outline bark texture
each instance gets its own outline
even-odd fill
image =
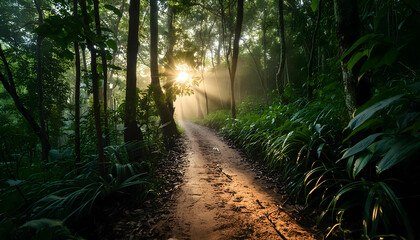
[[[143,140],[142,132],[141,131],[137,124],[136,117],[137,102],[136,81],[136,76],[137,56],[139,44],[138,40],[139,26],[139,16],[140,0],[131,0],[129,10],[129,27],[127,47],[127,71],[126,94],[125,115],[124,124],[125,128],[124,133],[124,142],[139,141]]]
[[[91,68],[92,78],[93,100],[94,119],[96,131],[97,150],[98,156],[99,172],[101,176],[105,177],[105,168],[104,164],[105,160],[104,153],[101,120],[100,108],[99,95],[99,76],[97,70],[97,51],[91,39],[87,38],[87,42],[88,48],[91,53]],[[87,13],[86,6],[86,0],[82,0],[80,3],[83,15],[85,32],[89,31],[89,17]]]
[[[43,92],[42,69],[42,45],[43,37],[38,35],[37,38],[36,48],[37,70],[37,82],[38,100],[39,122],[40,122],[41,134],[45,136],[41,138],[42,154],[42,160],[46,162],[48,161],[48,154],[51,148],[50,144],[48,140],[48,136],[46,133],[45,119],[43,97]],[[39,26],[43,24],[43,15],[40,4],[40,0],[34,0],[35,6],[38,13],[38,24]]]
[[[99,95],[100,103],[102,103],[104,112],[104,129],[105,141],[105,145],[109,145],[109,133],[108,124],[107,103],[107,94],[108,78],[107,74],[108,70],[107,69],[107,65],[106,52],[103,46],[101,46],[100,49],[101,61],[103,73],[103,86],[99,88]],[[100,36],[102,35],[101,30],[100,18],[99,13],[99,4],[98,0],[93,0],[94,8],[94,14],[96,33],[99,37]]]
[[[232,65],[230,73],[231,93],[231,112],[232,118],[236,118],[236,108],[235,99],[234,92],[235,94],[234,87],[234,83],[236,72],[238,59],[239,51],[239,42],[241,34],[243,18],[243,10],[244,0],[238,0],[237,11],[236,23],[234,40],[233,44]]]
[[[79,45],[77,41],[74,42],[75,60],[76,77],[75,82],[75,146],[76,162],[75,160],[76,168],[79,163],[80,163],[81,159],[80,148],[80,85],[81,79],[80,58]],[[78,13],[77,12],[78,5],[77,4],[77,0],[73,0],[73,6],[74,16],[77,18]]]
[[[339,51],[339,55],[341,56],[352,46],[354,42],[358,40],[360,36],[359,33],[360,23],[358,15],[358,11],[357,4],[350,0],[334,0],[334,9],[337,27],[337,35]],[[348,69],[346,64],[350,57],[351,56],[344,58],[341,62],[341,66],[343,78],[344,91],[345,95],[345,101],[350,115],[351,117],[356,109],[369,99],[369,93],[369,89],[358,89],[358,76],[359,72],[357,68],[350,70]],[[364,88],[369,88],[369,86],[364,86]]]
[[[158,11],[157,0],[150,0],[150,42],[150,58],[151,84],[151,88],[153,92],[153,97],[159,114],[161,119],[162,129],[164,136],[166,146],[170,146],[174,144],[174,137],[178,136],[178,131],[173,116],[168,108],[166,104],[166,98],[162,91],[159,79],[158,64]]]

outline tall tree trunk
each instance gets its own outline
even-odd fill
[[[352,46],[354,42],[358,40],[360,36],[359,33],[360,23],[358,15],[358,11],[357,4],[350,0],[334,0],[334,9],[337,26],[337,35],[339,51],[339,55],[341,56]],[[351,117],[355,110],[365,102],[368,97],[361,96],[363,92],[359,92],[357,88],[358,78],[358,69],[354,67],[351,71],[347,67],[348,56],[341,61],[341,66],[343,78],[344,91],[345,95],[345,101],[350,115]]]
[[[44,136],[41,140],[42,150],[42,160],[46,162],[48,161],[48,154],[51,147],[46,132],[45,119],[43,99],[43,92],[42,69],[42,41],[43,41],[42,37],[38,35],[37,38],[36,50],[37,66],[37,80],[38,100],[39,122],[40,122],[41,132]],[[34,0],[35,5],[38,13],[38,24],[39,26],[43,24],[43,13],[42,13],[40,0]]]
[[[40,127],[27,109],[23,104],[17,93],[12,73],[9,66],[4,54],[0,42],[0,56],[5,68],[6,72],[8,76],[7,80],[4,75],[0,72],[0,80],[2,83],[7,92],[9,93],[13,100],[18,110],[26,120],[37,136],[40,139],[41,143],[44,142],[50,143],[46,137],[46,134],[42,132]]]
[[[174,106],[173,101],[174,97],[173,95],[174,93],[172,87],[173,89],[173,84],[175,80],[175,72],[176,74],[175,65],[173,54],[173,50],[176,42],[173,22],[175,21],[175,12],[174,8],[170,5],[169,4],[168,13],[168,23],[167,21],[168,34],[167,38],[168,38],[167,50],[166,55],[167,59],[167,63],[165,67],[165,71],[167,79],[167,81],[165,85],[166,93],[166,100],[168,108],[172,115],[174,114]]]
[[[283,81],[284,76],[284,72],[286,53],[286,48],[284,32],[284,26],[283,5],[283,0],[279,0],[278,5],[279,15],[278,19],[279,23],[279,28],[280,48],[280,58],[279,67],[276,75],[276,79],[277,89],[280,96],[283,100],[284,86],[284,79]]]
[[[162,129],[165,141],[165,144],[169,147],[174,145],[173,138],[178,135],[178,131],[173,116],[168,108],[166,104],[166,99],[163,93],[160,85],[158,67],[158,11],[157,0],[150,0],[150,56],[151,86],[153,93],[154,100],[163,125]]]
[[[105,175],[105,167],[104,165],[105,159],[104,155],[102,131],[100,112],[99,91],[99,76],[97,70],[97,59],[96,55],[97,51],[93,43],[90,38],[87,38],[87,44],[89,49],[91,53],[91,65],[92,79],[93,99],[93,103],[94,117],[96,132],[97,150],[98,156],[99,172],[102,177],[106,176]],[[89,17],[87,13],[86,6],[86,0],[81,0],[80,5],[83,13],[85,33],[87,33],[89,28]]]
[[[83,46],[82,48],[82,52],[83,66],[85,71],[87,72],[88,70],[86,58],[85,48]]]
[[[243,14],[243,10],[244,0],[238,0],[237,11],[236,23],[234,40],[233,45],[232,66],[230,73],[231,91],[231,114],[232,118],[236,118],[236,109],[234,92],[234,83],[237,66],[239,51],[239,42],[242,28]]]
[[[267,69],[268,71],[267,63],[268,65],[267,52],[267,33],[266,35],[267,29],[267,9],[264,9],[263,14],[263,22],[261,28],[262,26],[263,35],[262,35],[263,55],[263,61],[262,74],[264,86],[263,87],[265,90],[265,98],[268,100],[267,96],[268,97],[266,93],[268,92],[268,76]]]
[[[140,0],[130,0],[129,13],[129,27],[127,47],[127,71],[126,94],[125,115],[124,124],[125,128],[124,133],[124,138],[125,142],[135,141],[139,141],[143,140],[143,136],[141,131],[138,125],[136,119],[137,99],[136,82],[137,56],[139,44],[138,38],[139,28],[139,22]],[[131,156],[134,158],[137,156]]]
[[[79,45],[77,41],[74,42],[75,60],[76,77],[75,82],[75,149],[76,159],[75,163],[76,167],[78,166],[81,160],[80,145],[80,87],[81,77],[80,62],[80,58]],[[73,5],[74,17],[77,18],[78,16],[77,10],[78,6],[77,5],[77,0],[73,0]]]
[[[99,99],[102,100],[103,107],[104,113],[104,123],[105,145],[109,145],[109,133],[108,124],[107,103],[107,93],[108,81],[108,77],[107,73],[108,73],[107,65],[106,52],[103,46],[100,49],[101,60],[103,73],[103,86],[99,88]],[[98,36],[102,36],[101,29],[99,11],[99,4],[98,0],[93,0],[94,8],[94,17],[95,21],[96,33]]]
[[[314,56],[316,45],[316,39],[320,23],[321,15],[322,4],[322,0],[319,0],[318,5],[318,11],[316,25],[312,37],[311,49],[310,56],[308,64],[308,71],[307,90],[307,95],[308,99],[312,99],[313,93],[313,86],[311,85],[313,78],[313,70]]]

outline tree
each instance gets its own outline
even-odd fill
[[[104,163],[105,159],[104,155],[102,131],[100,111],[99,92],[99,77],[97,69],[97,51],[94,44],[90,38],[89,17],[86,7],[86,0],[82,0],[80,3],[83,15],[84,21],[84,29],[88,48],[91,53],[91,67],[92,79],[93,101],[94,118],[96,133],[96,146],[98,155],[99,171],[101,176],[105,176],[105,170]]]
[[[340,57],[359,39],[360,35],[359,33],[360,23],[358,15],[358,7],[353,1],[347,0],[334,0],[334,9],[337,28],[337,34],[339,53]],[[355,67],[350,70],[347,66],[347,62],[351,58],[347,57],[341,60],[341,66],[344,89],[345,97],[345,101],[350,115],[351,117],[355,110],[365,102],[368,97],[362,95],[366,94],[366,90],[362,92],[358,90],[358,69]]]
[[[129,26],[127,46],[127,71],[126,94],[125,109],[124,128],[125,126],[124,135],[124,142],[139,141],[143,140],[142,132],[141,131],[137,124],[136,118],[137,100],[137,89],[136,85],[137,79],[136,75],[137,73],[137,56],[139,44],[138,38],[139,28],[139,22],[140,0],[130,0],[129,13]]]
[[[74,41],[75,61],[76,76],[75,81],[75,142],[76,166],[80,163],[81,159],[80,146],[80,85],[81,79],[80,58],[79,45],[78,41]],[[73,7],[74,17],[77,18],[78,16],[78,5],[77,0],[73,0]]]
[[[176,41],[174,23],[176,15],[176,12],[174,8],[171,4],[168,4],[168,9],[167,32],[167,47],[166,58],[167,62],[165,66],[165,70],[167,81],[165,85],[166,95],[168,108],[173,116],[175,110],[173,105],[174,97],[174,93],[172,88],[175,80],[175,76],[174,75],[176,66],[175,68],[174,54],[173,52]]]
[[[237,4],[236,19],[236,24],[234,30],[229,26],[229,21],[228,16],[225,11],[224,0],[219,0],[222,26],[222,36],[225,43],[226,39],[226,30],[230,31],[229,37],[227,38],[227,42],[228,46],[225,49],[225,53],[227,65],[229,73],[230,82],[231,106],[231,114],[232,118],[236,118],[235,88],[234,87],[237,64],[239,52],[239,42],[242,29],[243,15],[243,6],[244,0],[238,0]],[[232,48],[231,37],[234,33],[233,48],[233,53]],[[230,6],[227,7],[230,13]]]
[[[232,66],[231,70],[229,71],[231,84],[231,98],[232,96],[231,102],[232,100],[231,108],[232,114],[232,118],[236,118],[236,110],[234,92],[234,83],[237,65],[239,52],[239,42],[242,28],[243,14],[243,10],[244,0],[238,0],[237,11],[236,23],[235,34],[233,45]]]
[[[42,152],[42,160],[46,162],[48,161],[48,154],[51,147],[46,133],[45,120],[44,108],[43,99],[43,91],[42,68],[42,44],[43,38],[38,33],[36,42],[37,74],[37,81],[38,99],[38,103],[39,119],[41,130],[41,134],[45,135],[45,137],[41,138]],[[40,0],[34,0],[35,6],[38,13],[38,24],[39,26],[43,24],[43,14],[40,5]]]
[[[107,65],[106,52],[104,47],[101,43],[100,47],[100,51],[102,67],[103,75],[103,86],[99,88],[99,99],[100,97],[100,100],[102,95],[104,114],[104,125],[105,141],[105,145],[109,145],[108,117],[107,110],[107,88],[108,84]],[[98,0],[93,0],[94,8],[94,14],[96,33],[99,38],[103,37],[102,36],[100,19],[99,12],[99,4]]]
[[[307,93],[308,99],[312,99],[313,92],[313,88],[311,84],[313,79],[313,73],[314,53],[315,51],[317,34],[319,29],[321,16],[322,0],[319,0],[317,10],[318,8],[318,12],[316,24],[312,37],[311,49],[310,56],[308,64],[308,70]]]
[[[17,93],[15,84],[12,73],[7,60],[4,54],[1,44],[0,45],[0,56],[4,66],[6,72],[8,77],[8,80],[0,71],[0,80],[5,88],[12,98],[18,110],[26,120],[35,133],[42,142],[47,142],[49,145],[49,142],[46,136],[45,132],[42,132],[41,128],[27,109],[22,102]]]
[[[151,88],[153,92],[153,96],[159,115],[161,119],[163,135],[165,136],[166,145],[171,145],[174,137],[179,134],[173,116],[168,108],[166,104],[166,98],[162,91],[159,80],[158,63],[158,11],[157,0],[150,0],[150,61],[151,83]]]
[[[284,27],[283,4],[284,6],[283,0],[279,0],[278,4],[279,16],[278,14],[279,29],[280,49],[280,58],[278,70],[276,75],[276,79],[277,89],[279,94],[281,98],[283,98],[284,88],[284,81],[283,79],[285,66],[286,52],[285,34],[284,29]]]

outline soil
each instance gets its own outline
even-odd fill
[[[222,140],[207,128],[188,122],[181,122],[186,134],[186,154],[178,154],[177,158],[168,165],[163,165],[160,174],[164,181],[162,194],[152,201],[137,209],[125,211],[125,217],[113,226],[114,239],[243,239],[318,239],[316,229],[301,225],[304,219],[300,216],[298,206],[286,204],[287,198],[276,181],[261,170]]]

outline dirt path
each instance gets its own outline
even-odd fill
[[[282,196],[266,188],[268,183],[257,179],[252,171],[248,170],[249,166],[241,161],[241,156],[233,149],[223,142],[212,132],[204,127],[188,122],[183,122],[187,137],[191,143],[191,151],[188,155],[189,164],[186,170],[184,183],[177,195],[175,207],[172,211],[173,220],[171,225],[172,239],[314,239],[313,235],[298,225],[290,213],[291,209],[286,206],[279,206]]]

